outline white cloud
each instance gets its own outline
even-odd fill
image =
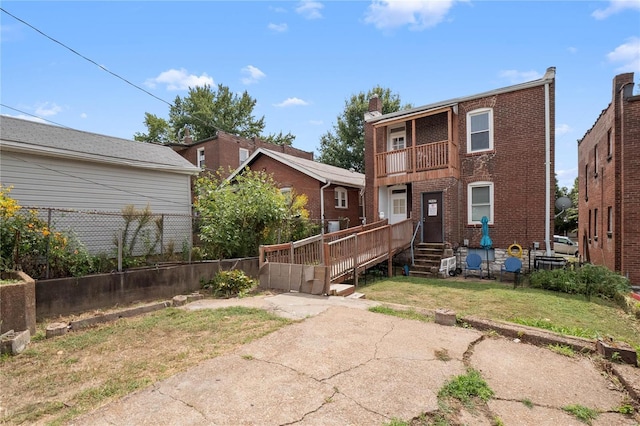
[[[593,12],[592,15],[594,18],[600,20],[608,18],[610,16],[627,9],[637,10],[640,11],[640,0],[611,0],[608,7],[604,9],[598,9]]]
[[[54,103],[45,102],[37,105],[36,106],[35,114],[37,115],[46,117],[55,115],[62,111],[61,107]]]
[[[85,119],[89,116],[85,113],[81,113],[80,116],[82,119]]]
[[[274,106],[279,107],[300,106],[305,106],[309,104],[309,103],[303,100],[296,97],[292,97],[294,98],[288,98],[282,102],[277,104],[274,104]]]
[[[564,123],[557,126],[556,127],[555,132],[557,136],[561,136],[566,134],[572,132],[573,129],[567,124],[564,124]]]
[[[200,76],[189,74],[186,69],[182,68],[180,70],[172,69],[163,72],[154,78],[147,79],[144,84],[154,89],[159,84],[165,84],[167,89],[171,91],[187,90],[191,87],[204,86],[205,84],[212,85],[214,84],[214,80],[205,73]]]
[[[445,17],[454,4],[456,0],[424,0],[420,1],[392,0],[373,0],[368,9],[365,15],[365,22],[372,24],[379,29],[390,29],[406,25],[413,30],[422,30],[436,25],[443,21]]]
[[[316,1],[310,0],[302,0],[299,4],[295,9],[297,13],[303,16],[307,19],[318,19],[322,18],[321,10],[325,6],[321,3]]]
[[[321,120],[309,120],[309,124],[316,126],[322,125],[325,123]]]
[[[627,42],[617,47],[611,52],[607,54],[607,58],[610,62],[620,64],[616,71],[623,72],[640,72],[640,38],[636,37],[627,38]]]
[[[277,13],[285,13],[288,11],[284,8],[280,7],[269,6],[269,10],[271,10]]]
[[[255,83],[267,76],[259,68],[249,65],[241,69],[241,73],[247,76],[241,79],[243,84],[247,85]]]
[[[516,84],[524,82],[538,79],[542,78],[542,74],[532,70],[530,71],[506,70],[502,70],[504,71],[500,71],[499,76],[509,80],[511,84]]]
[[[279,24],[269,23],[268,25],[268,29],[275,32],[286,32],[288,29],[288,25],[285,23]]]
[[[568,52],[573,54],[577,53],[578,49],[575,47],[571,46],[567,48],[567,50]]]

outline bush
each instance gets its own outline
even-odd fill
[[[256,281],[249,277],[242,270],[231,270],[229,271],[221,271],[217,273],[215,277],[211,280],[202,284],[202,288],[211,290],[214,295],[220,297],[232,297],[245,295],[250,289],[256,285]]]
[[[613,272],[603,266],[586,264],[581,267],[574,270],[557,269],[553,270],[539,270],[532,273],[530,277],[530,287],[543,289],[571,294],[582,294],[588,299],[595,296],[614,301],[619,304],[624,297],[631,290],[627,279],[619,274]]]

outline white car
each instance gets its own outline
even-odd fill
[[[554,235],[554,249],[555,253],[560,254],[565,254],[574,256],[578,256],[579,252],[578,243],[573,241],[569,238],[564,236]]]

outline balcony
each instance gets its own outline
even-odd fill
[[[376,179],[385,181],[378,184],[384,185],[408,182],[448,176],[457,176],[458,167],[452,157],[457,158],[457,152],[453,151],[451,141],[445,140],[437,142],[408,147],[404,149],[384,152],[376,154],[375,163]]]

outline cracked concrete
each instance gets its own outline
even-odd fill
[[[479,371],[496,394],[483,411],[462,410],[457,418],[467,424],[492,425],[495,416],[508,425],[583,424],[561,409],[565,405],[578,404],[603,411],[593,425],[636,425],[637,420],[612,411],[629,400],[618,384],[587,357],[568,358],[546,349],[500,337],[489,337],[476,330],[402,319],[366,311],[376,302],[350,300],[342,298],[317,298],[299,295],[279,295],[261,299],[255,298],[220,301],[201,300],[187,305],[185,309],[200,309],[227,306],[232,303],[264,308],[291,318],[305,319],[243,346],[233,353],[208,360],[197,366],[77,419],[73,424],[82,425],[381,425],[395,418],[409,420],[422,414],[438,410],[437,394],[445,382],[473,367]]]

